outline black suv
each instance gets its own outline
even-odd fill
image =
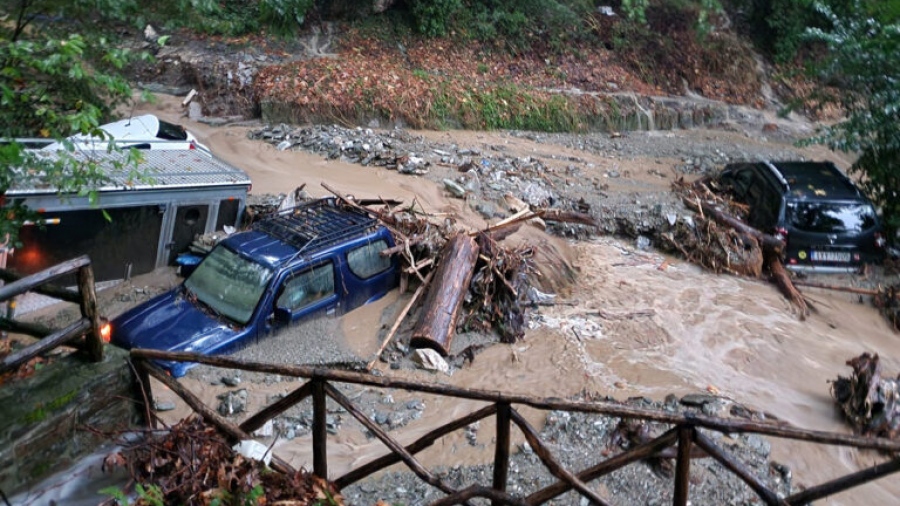
[[[718,180],[739,201],[748,205],[750,210],[748,221],[751,226],[780,238],[786,242],[785,261],[788,267],[835,269],[855,268],[867,263],[876,263],[883,260],[885,243],[879,219],[872,204],[848,177],[830,162],[789,162],[761,162],[728,164],[720,174]]]

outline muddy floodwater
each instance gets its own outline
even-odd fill
[[[900,338],[865,297],[810,288],[803,290],[817,310],[802,321],[773,285],[766,282],[712,274],[686,262],[650,251],[637,251],[632,242],[603,237],[571,243],[556,238],[578,270],[578,282],[553,305],[535,310],[524,340],[512,345],[495,345],[477,355],[474,362],[446,377],[415,370],[391,370],[381,363],[384,374],[529,395],[564,397],[587,391],[622,399],[642,395],[659,401],[669,394],[714,392],[800,428],[851,433],[829,393],[829,381],[851,372],[845,361],[864,352],[879,354],[886,375],[900,374]],[[429,212],[458,214],[477,227],[485,223],[463,201],[446,196],[439,186],[425,177],[403,175],[381,168],[361,167],[302,152],[286,152],[247,138],[248,127],[212,127],[183,118],[178,100],[165,99],[141,109],[187,125],[218,156],[249,172],[253,180],[253,193],[287,193],[303,183],[314,197],[328,194],[321,182],[359,197],[415,198]],[[795,486],[811,486],[885,459],[871,452],[771,439],[773,459],[792,467]],[[361,350],[376,350],[383,309],[397,303],[395,295],[343,317],[343,333]],[[335,475],[384,451],[384,447],[361,436],[340,434],[329,447],[330,472]],[[877,505],[900,504],[900,479],[894,476],[831,498],[820,504]],[[479,406],[429,398],[423,416],[403,429],[402,441],[411,441],[434,425]],[[451,435],[424,454],[430,464],[490,462],[492,450],[478,450]],[[640,181],[652,181],[646,167],[670,167],[676,160],[652,158],[652,154],[614,162]],[[308,437],[278,443],[276,451],[296,464],[311,467]],[[489,143],[496,134],[464,132],[422,132],[427,137]],[[741,142],[740,134],[692,131],[671,134],[709,138],[711,142]],[[217,388],[190,377],[184,381],[213,404]],[[291,391],[297,383],[259,386],[258,401],[262,403],[268,394]],[[554,148],[520,141],[509,149],[526,153]],[[581,153],[598,168],[609,167],[613,162]],[[845,167],[847,161],[821,150],[811,156],[828,157]],[[851,285],[860,279],[842,274],[830,280]],[[541,413],[525,411],[535,424],[542,422]],[[658,180],[656,191],[664,190],[669,180]],[[750,149],[759,139],[744,138]],[[181,407],[171,418],[185,414]]]

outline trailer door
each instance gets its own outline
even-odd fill
[[[172,229],[172,239],[168,244],[169,250],[168,263],[170,265],[174,264],[177,256],[187,250],[196,236],[205,232],[210,207],[206,204],[193,204],[191,205],[179,205],[176,210],[175,219]]]

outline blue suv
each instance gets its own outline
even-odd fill
[[[345,205],[333,198],[318,200],[256,222],[250,230],[235,234],[220,242],[179,286],[124,313],[112,321],[112,343],[127,349],[142,348],[210,354],[229,353],[298,321],[325,315],[339,315],[380,298],[399,283],[399,267],[396,257],[380,255],[382,251],[395,245],[390,232],[376,219],[362,209]],[[160,364],[175,377],[181,377],[194,364],[168,362]]]

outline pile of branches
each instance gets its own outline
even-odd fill
[[[801,319],[805,319],[812,307],[809,302],[796,287],[782,262],[784,242],[780,239],[749,226],[746,222],[750,210],[747,206],[734,201],[726,191],[717,187],[714,178],[704,178],[689,184],[680,178],[673,183],[673,191],[680,194],[685,205],[696,213],[692,221],[678,223],[674,233],[664,235],[664,240],[690,260],[716,272],[724,272],[758,278],[765,271],[785,296],[797,309]]]
[[[894,379],[883,379],[878,354],[864,353],[845,362],[854,370],[850,377],[839,376],[831,385],[831,393],[849,421],[862,435],[891,438],[895,438],[900,432],[900,375]]]
[[[279,504],[295,506],[320,505],[341,505],[344,501],[332,485],[302,469],[290,475],[273,471],[261,461],[247,458],[236,452],[225,437],[196,415],[181,421],[161,437],[148,437],[135,446],[106,458],[105,466],[123,466],[129,471],[134,482],[140,485],[140,490],[164,504],[195,505],[208,505]]]
[[[479,248],[479,259],[470,283],[465,305],[466,313],[461,319],[463,328],[485,330],[493,329],[504,343],[513,343],[523,338],[525,330],[525,311],[524,298],[529,286],[528,278],[535,272],[530,260],[535,254],[532,246],[522,246],[515,248],[505,248],[489,233],[479,232],[475,238]]]
[[[680,178],[673,183],[673,190],[681,196],[686,206],[697,212],[692,219],[677,222],[673,231],[662,235],[662,239],[671,247],[680,252],[688,261],[702,266],[715,272],[754,277],[761,277],[763,263],[763,253],[759,242],[734,228],[717,222],[714,216],[704,212],[704,204],[711,206],[740,220],[746,218],[747,207],[723,197],[721,193],[712,192],[705,181],[689,184]]]

